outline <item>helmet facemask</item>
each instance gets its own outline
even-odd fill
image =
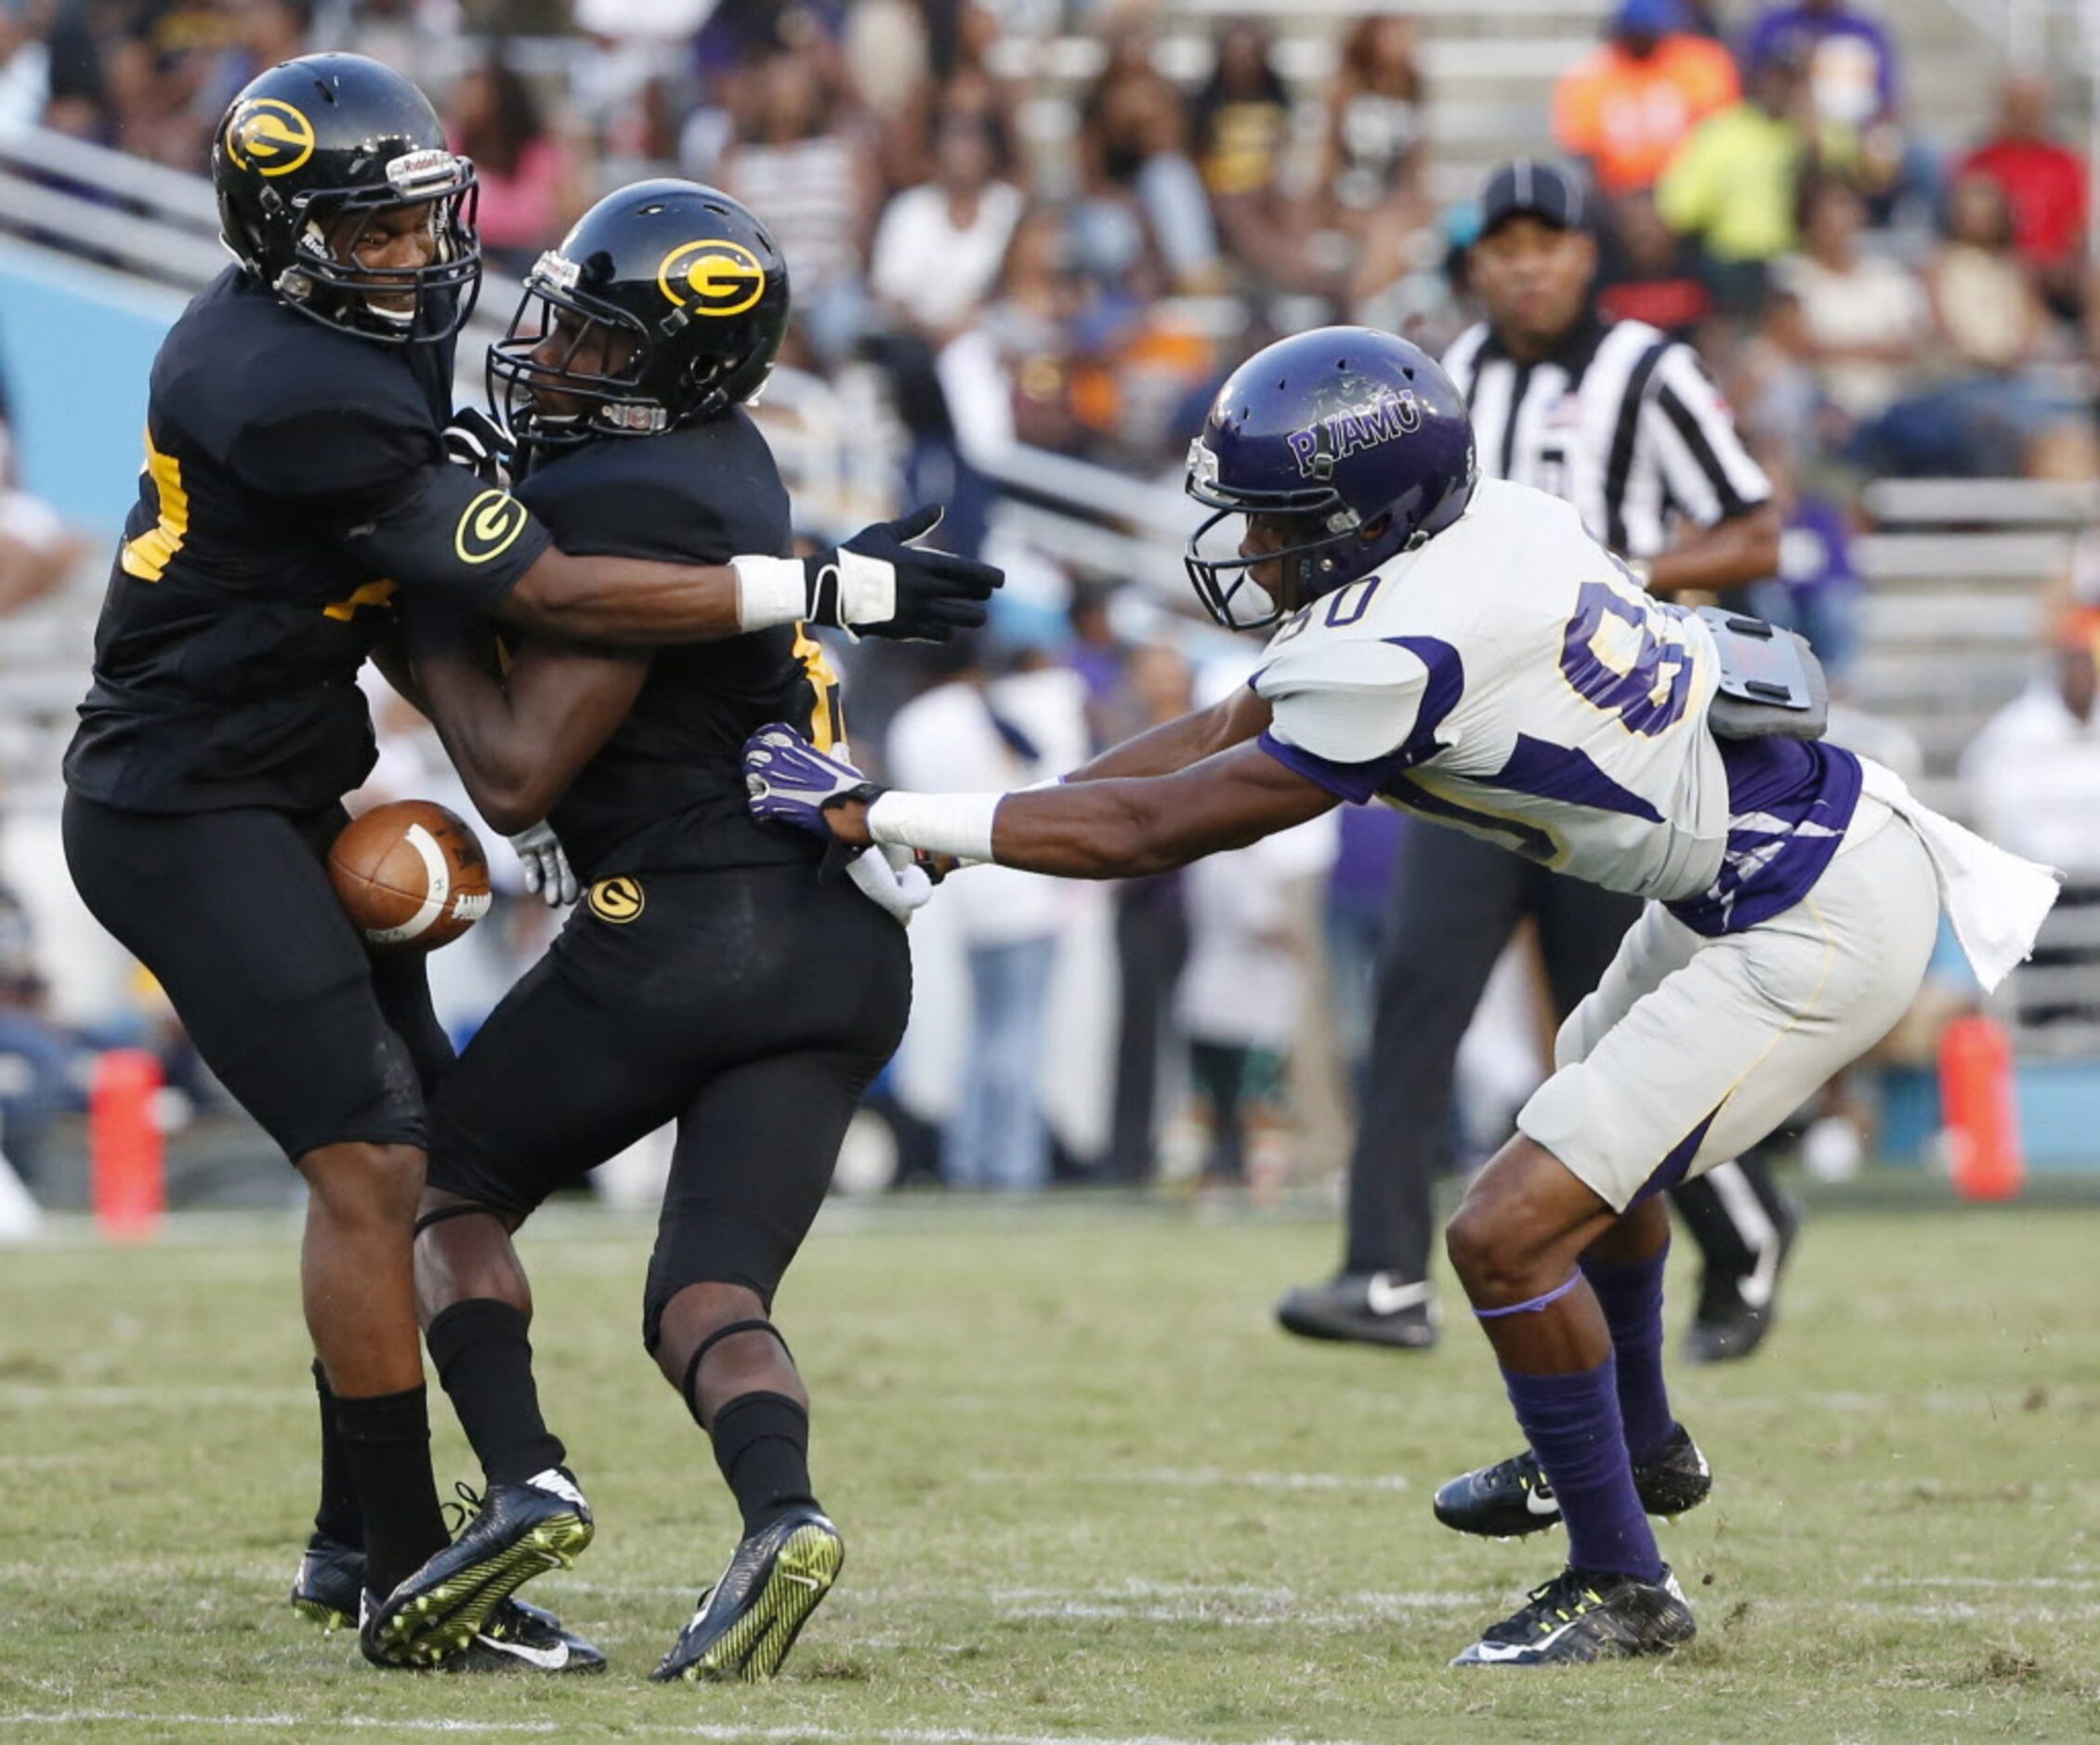
[[[578,268],[551,250],[535,262],[504,339],[490,347],[487,362],[488,396],[492,413],[521,447],[564,449],[604,436],[633,437],[656,435],[672,426],[673,410],[642,387],[651,361],[651,339],[642,321],[613,304],[577,290]],[[621,357],[610,368],[582,368],[577,360],[585,357]],[[549,410],[555,396],[581,404],[573,412]],[[542,359],[551,338],[557,341],[550,362]]]
[[[1267,628],[1317,597],[1363,576],[1392,554],[1388,541],[1364,539],[1362,519],[1330,484],[1292,491],[1235,491],[1220,482],[1215,455],[1200,438],[1191,444],[1186,491],[1192,499],[1213,511],[1191,534],[1186,549],[1186,568],[1198,597],[1214,621],[1231,630]],[[1272,548],[1243,556],[1240,547],[1241,518],[1258,517],[1280,524],[1282,542]],[[1277,585],[1266,587],[1253,572],[1270,564],[1279,565]],[[1258,615],[1241,613],[1240,603],[1248,588],[1264,605]]]
[[[260,260],[243,259],[288,306],[322,322],[387,343],[426,343],[451,337],[463,329],[478,300],[483,263],[476,224],[479,189],[470,162],[433,149],[407,153],[389,162],[384,185],[301,190],[287,202],[274,190],[265,189],[261,203],[293,237],[291,258],[270,278]],[[372,268],[343,258],[338,251],[343,236],[370,216],[427,204],[434,248],[430,261],[414,268]],[[402,309],[384,307],[396,299],[407,300]]]

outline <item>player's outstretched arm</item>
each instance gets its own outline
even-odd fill
[[[939,642],[986,623],[988,598],[1004,577],[997,568],[912,544],[933,531],[941,512],[929,506],[904,518],[865,529],[842,544],[804,558],[739,557],[727,565],[690,566],[605,556],[574,557],[549,546],[522,575],[498,610],[505,619],[571,640],[642,645],[715,640],[796,622],[841,629],[851,635]]]
[[[1165,872],[1212,853],[1241,846],[1330,811],[1339,798],[1253,745],[1239,745],[1171,775],[1111,779],[1004,794],[921,794],[882,790],[865,781],[854,768],[814,749],[789,727],[765,728],[746,744],[745,766],[755,814],[833,838],[847,846],[878,843],[1071,878],[1141,877]]]
[[[1062,779],[1068,783],[1164,775],[1177,771],[1255,738],[1270,725],[1270,704],[1248,687],[1240,687],[1215,705],[1172,720],[1112,747]]]
[[[421,610],[412,615],[410,643],[413,676],[453,764],[483,820],[505,835],[516,834],[545,819],[578,774],[625,718],[648,675],[647,654],[558,647],[535,638],[524,641],[499,679],[486,626],[448,614]]]

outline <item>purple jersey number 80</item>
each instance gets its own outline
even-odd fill
[[[1603,582],[1583,583],[1578,593],[1578,610],[1565,629],[1560,669],[1574,689],[1595,707],[1616,715],[1629,731],[1647,738],[1660,734],[1680,720],[1686,712],[1692,677],[1692,654],[1681,642],[1667,636],[1670,610],[1640,597],[1631,597]],[[1629,650],[1623,665],[1606,663],[1596,649],[1601,636]],[[1607,619],[1617,619],[1632,635],[1608,625]]]

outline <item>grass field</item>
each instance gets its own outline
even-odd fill
[[[1515,1546],[1457,1539],[1431,1521],[1427,1495],[1443,1476],[1514,1446],[1484,1342],[1462,1323],[1433,1356],[1405,1357],[1289,1342],[1266,1319],[1274,1292],[1332,1263],[1325,1221],[1206,1219],[1172,1208],[913,1204],[840,1209],[815,1236],[779,1307],[817,1399],[816,1477],[849,1543],[846,1575],[774,1687],[660,1689],[643,1679],[729,1546],[734,1519],[704,1447],[639,1353],[637,1304],[648,1229],[583,1212],[551,1216],[531,1240],[546,1399],[600,1514],[599,1540],[579,1567],[532,1590],[606,1645],[615,1669],[596,1682],[389,1675],[364,1669],[347,1637],[308,1634],[281,1603],[311,1503],[312,1424],[288,1222],[190,1222],[155,1249],[112,1253],[77,1233],[0,1256],[0,1738],[19,1739],[518,1737],[941,1742],[1257,1740],[2066,1738],[2100,1735],[2099,1209],[1831,1211],[1810,1227],[1774,1345],[1746,1366],[1679,1377],[1677,1406],[1716,1463],[1715,1499],[1662,1535],[1700,1615],[1700,1640],[1671,1663],[1535,1674],[1447,1672],[1446,1659],[1556,1564],[1560,1535]],[[440,1398],[440,1473],[472,1476]]]

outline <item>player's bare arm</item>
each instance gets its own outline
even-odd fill
[[[1157,777],[1104,780],[999,795],[927,795],[881,791],[862,782],[852,767],[814,750],[789,729],[775,728],[756,735],[745,754],[756,812],[855,846],[877,843],[963,857],[1067,878],[1137,878],[1170,871],[1210,854],[1240,847],[1323,814],[1339,804],[1338,798],[1253,745],[1237,746],[1176,773]]]
[[[1705,527],[1689,529],[1678,544],[1652,559],[1648,576],[1649,588],[1657,594],[1728,588],[1761,580],[1775,574],[1778,569],[1781,519],[1776,505],[1766,502]]]
[[[1269,726],[1270,704],[1248,688],[1240,688],[1215,704],[1159,726],[1109,749],[1064,778],[1067,783],[1159,776],[1177,771],[1254,739]]]
[[[446,748],[479,811],[491,827],[512,835],[545,819],[575,778],[625,718],[649,673],[647,654],[584,649],[529,638],[518,649],[499,678],[492,639],[479,624],[426,625],[418,622],[412,640],[413,676]]]
[[[504,620],[564,639],[637,645],[718,640],[797,621],[883,637],[940,641],[986,622],[984,602],[1004,578],[996,568],[910,544],[931,531],[939,514],[930,509],[864,530],[843,544],[806,558],[745,558],[726,565],[686,565],[609,556],[576,557],[550,545],[523,574],[497,611]]]

